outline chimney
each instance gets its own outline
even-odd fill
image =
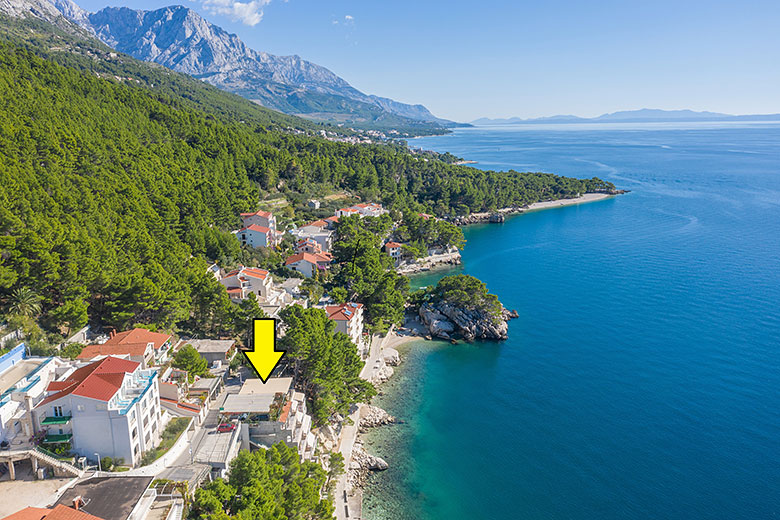
[[[84,505],[84,503],[81,496],[78,496],[73,499],[73,507],[76,511],[80,510],[80,507]]]
[[[116,332],[115,328],[112,328],[110,332],[110,338],[114,338],[115,334],[116,336]]]

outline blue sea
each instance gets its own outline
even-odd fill
[[[550,172],[577,177],[602,177],[631,193],[600,202],[523,214],[499,223],[468,227],[462,267],[415,278],[416,285],[428,285],[443,275],[461,271],[478,277],[520,318],[510,322],[510,339],[501,343],[450,344],[420,341],[403,348],[404,362],[376,402],[405,422],[373,431],[367,438],[367,449],[385,458],[392,468],[372,476],[364,503],[364,519],[681,519],[780,519],[780,124],[707,124],[534,125],[460,129],[451,135],[418,139],[411,144],[478,161],[479,168]]]

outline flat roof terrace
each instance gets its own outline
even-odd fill
[[[74,499],[80,496],[86,504],[81,507],[83,511],[106,520],[126,520],[149,486],[154,477],[99,477],[88,479],[75,485],[64,493],[56,503],[71,507]]]
[[[16,385],[17,382],[26,377],[34,371],[48,359],[45,358],[27,358],[17,363],[1,374],[0,375],[0,395]]]

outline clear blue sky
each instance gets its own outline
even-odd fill
[[[470,2],[435,0],[242,0],[179,0],[218,25],[239,35],[250,47],[275,54],[295,54],[331,69],[362,91],[412,103],[422,103],[439,116],[466,122],[479,117],[531,117],[561,114],[592,116],[617,110],[647,108],[707,110],[730,113],[780,113],[780,1],[623,0],[619,1],[551,0],[539,1],[485,0]],[[162,0],[75,0],[91,12],[108,4],[152,9],[175,3]]]

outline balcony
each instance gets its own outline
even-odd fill
[[[41,426],[61,425],[66,424],[70,422],[73,417],[69,415],[67,416],[51,416],[47,417],[41,421]]]
[[[59,443],[70,442],[72,438],[72,434],[68,433],[63,434],[50,434],[45,437],[43,441],[44,444],[54,444]]]

